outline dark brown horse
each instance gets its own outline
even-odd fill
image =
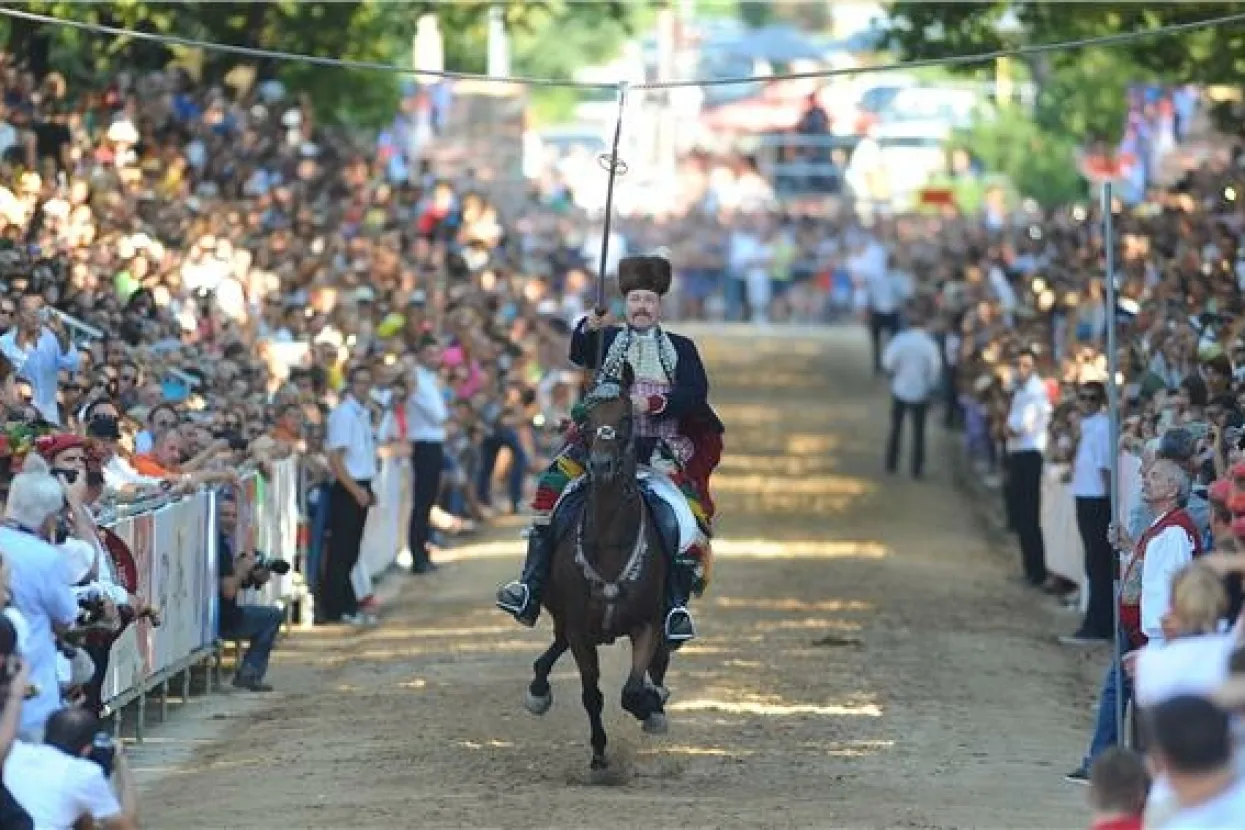
[[[602,720],[603,697],[598,685],[600,674],[597,647],[626,635],[632,642],[632,667],[622,691],[622,707],[643,723],[645,731],[659,733],[666,731],[664,679],[670,655],[662,633],[667,562],[658,530],[638,486],[630,392],[634,377],[630,364],[624,366],[620,383],[600,383],[589,393],[584,435],[589,451],[583,508],[569,533],[557,540],[544,604],[554,621],[555,640],[548,650],[534,663],[535,676],[528,689],[526,707],[535,714],[545,714],[553,700],[548,678],[558,658],[569,648],[577,664],[582,682],[582,701],[590,719],[592,754],[590,768],[597,772],[609,767],[605,754],[607,739]]]

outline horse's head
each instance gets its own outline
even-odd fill
[[[615,483],[621,475],[634,479],[636,462],[633,444],[633,412],[630,394],[634,379],[634,373],[630,363],[624,363],[618,380],[600,380],[588,394],[585,400],[587,404],[583,431],[589,451],[588,472],[592,479],[604,483]]]

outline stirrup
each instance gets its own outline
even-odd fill
[[[524,583],[517,581],[512,581],[500,589],[497,594],[496,601],[497,607],[511,614],[522,622],[522,615],[529,605],[531,597],[530,588]],[[517,602],[507,596],[514,591],[521,594],[522,600]]]
[[[677,606],[670,609],[665,620],[664,633],[667,640],[674,642],[682,642],[691,640],[696,637],[696,631],[694,621],[687,608],[683,606]],[[685,631],[674,632],[673,627],[676,620],[685,621],[690,631]]]

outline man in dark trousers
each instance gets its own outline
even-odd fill
[[[359,558],[361,542],[369,509],[376,501],[370,485],[377,474],[375,428],[366,402],[373,382],[371,372],[366,366],[356,365],[349,371],[347,393],[329,415],[326,446],[334,481],[330,489],[328,554],[320,590],[320,607],[324,622],[343,622],[356,625],[364,623],[350,579],[351,573]]]
[[[1097,382],[1086,382],[1078,391],[1078,402],[1081,410],[1080,435],[1072,471],[1072,491],[1075,499],[1077,524],[1083,545],[1085,569],[1089,585],[1089,598],[1085,615],[1080,627],[1071,637],[1060,639],[1069,644],[1108,641],[1113,638],[1114,618],[1114,572],[1115,554],[1109,539],[1109,527],[1111,523],[1110,478],[1115,456],[1110,438],[1110,420],[1104,408],[1106,401],[1105,385]]]
[[[928,401],[937,388],[942,364],[937,344],[925,328],[925,314],[913,307],[910,311],[911,325],[888,343],[882,361],[885,372],[890,377],[892,397],[891,428],[887,445],[885,462],[887,472],[893,473],[897,471],[903,422],[906,414],[911,418],[913,431],[912,476],[919,479],[923,474],[925,447],[925,425]]]
[[[1052,407],[1044,384],[1036,371],[1036,360],[1033,351],[1026,349],[1019,354],[1016,367],[1016,385],[1007,420],[1007,475],[1006,494],[1009,504],[1009,513],[1021,548],[1024,577],[1032,586],[1043,586],[1047,578],[1044,543],[1041,527],[1041,495],[1043,462]]]
[[[437,373],[442,361],[442,349],[435,337],[426,334],[419,342],[417,356],[419,364],[411,375],[411,390],[405,403],[406,409],[407,437],[412,447],[413,487],[408,539],[413,573],[422,574],[436,570],[428,551],[430,532],[430,515],[437,498],[444,462],[443,444],[446,437],[445,423],[448,418],[448,409]]]

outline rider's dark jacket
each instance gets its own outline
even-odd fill
[[[677,355],[670,391],[664,397],[664,406],[657,409],[660,414],[668,414],[678,419],[678,432],[697,448],[693,459],[705,462],[712,458],[712,465],[716,466],[716,453],[702,453],[701,449],[707,444],[719,447],[724,429],[722,422],[708,403],[708,381],[705,369],[695,344],[689,338],[669,332],[663,332],[669,339]],[[600,354],[606,354],[622,329],[617,326],[606,327],[601,333],[586,329],[586,321],[581,321],[573,331],[570,347],[570,359],[576,366],[591,370],[596,370]],[[654,438],[648,446],[637,446],[640,458],[647,458],[653,450]],[[598,336],[604,334],[604,345],[598,348]]]

